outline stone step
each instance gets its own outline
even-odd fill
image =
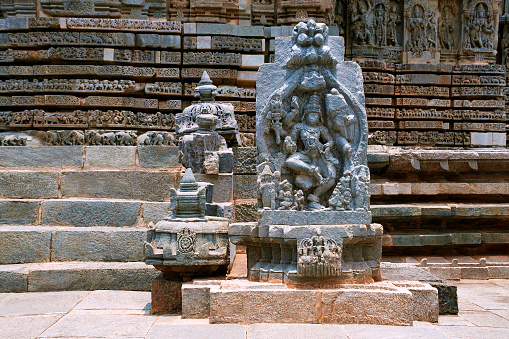
[[[477,203],[473,204],[463,203],[415,203],[411,204],[371,204],[372,219],[376,222],[381,222],[386,218],[419,217],[433,217],[480,218],[490,218],[505,217],[509,216],[509,203]]]
[[[0,264],[19,264],[32,263],[86,261],[107,262],[128,262],[143,261],[143,251],[147,228],[93,227],[57,227],[35,226],[0,226]]]
[[[0,265],[0,293],[23,292],[59,291],[82,290],[121,290],[150,291],[151,281],[158,276],[159,272],[153,267],[140,262],[129,262],[125,263],[117,262],[67,262],[63,263],[45,263],[10,265]]]
[[[384,248],[393,247],[406,247],[435,246],[470,245],[493,244],[509,244],[509,231],[491,231],[487,232],[479,231],[457,232],[441,232],[425,233],[421,230],[416,230],[410,234],[384,234],[382,240],[382,245]]]
[[[151,222],[155,223],[170,215],[170,202],[152,202],[136,200],[104,199],[0,199],[0,225],[29,225],[52,226],[66,226],[89,227],[93,226],[106,227],[145,227]]]

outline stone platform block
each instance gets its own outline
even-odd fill
[[[0,147],[0,167],[18,168],[33,167],[67,167],[72,166],[79,167],[83,166],[83,146],[43,146],[37,147],[15,146],[10,146],[8,147]]]
[[[143,218],[145,223],[148,224],[151,222],[154,224],[171,215],[172,213],[170,209],[170,203],[166,202],[143,202]]]
[[[62,197],[67,198],[73,197],[90,198],[123,199],[153,201],[164,201],[169,199],[170,195],[170,188],[173,187],[176,180],[175,176],[180,175],[169,172],[150,172],[128,171],[116,171],[95,171],[73,172],[62,172],[61,183]]]
[[[414,321],[421,321],[434,323],[438,322],[439,312],[439,302],[437,289],[428,284],[412,281],[414,282],[395,282],[394,285],[408,289],[412,293],[413,299]]]
[[[24,200],[0,200],[0,225],[32,225],[36,223],[39,209],[40,201],[34,200]]]
[[[27,292],[28,288],[28,270],[22,265],[0,265],[0,293],[20,293]]]
[[[162,273],[158,277],[151,282],[151,314],[177,314],[181,313],[182,307],[182,282],[163,279]]]
[[[354,323],[396,325],[411,325],[414,318],[413,294],[407,289],[388,283],[378,283],[366,285],[345,285],[339,289],[290,289],[281,284],[256,283],[239,280],[235,281],[221,281],[220,285],[210,285],[210,312],[209,319],[210,323],[240,323],[244,324],[259,323],[325,323],[348,324]],[[188,304],[187,294],[183,294],[183,305]]]
[[[126,168],[135,166],[136,154],[136,146],[87,146],[85,149],[85,165],[92,167],[107,167]]]
[[[51,245],[51,233],[54,228],[31,226],[0,226],[0,264],[16,264],[38,262],[45,262],[50,261]]]
[[[110,262],[139,261],[143,259],[143,245],[146,238],[146,229],[132,229],[103,227],[89,227],[85,228],[74,227],[70,228],[60,228],[53,233],[52,244],[52,261],[106,261]]]
[[[0,171],[0,197],[7,198],[58,198],[58,172],[19,171]]]
[[[181,289],[182,295],[182,319],[204,319],[209,317],[210,311],[210,286],[204,285],[203,286],[191,284],[184,284]]]
[[[150,291],[150,287],[151,281],[160,273],[156,269],[141,262],[119,263],[110,263],[84,262],[82,263],[54,263],[40,264],[29,268],[28,279],[28,291],[32,292],[70,290],[99,290],[104,289],[119,290]]]
[[[178,147],[172,146],[147,145],[145,146],[138,146],[139,163],[141,167],[156,168],[180,168],[181,166],[178,160],[178,155],[179,151]]]
[[[207,174],[196,173],[195,176],[196,180],[202,182],[208,182],[214,184],[213,194],[212,201],[217,203],[230,202],[233,197],[233,175],[231,174],[207,175]]]
[[[42,225],[61,226],[79,226],[81,227],[94,226],[127,227],[137,225],[141,202],[125,201],[93,200],[49,200],[42,203]]]

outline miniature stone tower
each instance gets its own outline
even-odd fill
[[[371,213],[369,209],[370,177],[367,161],[368,133],[361,68],[354,62],[344,61],[344,44],[342,38],[328,36],[328,26],[312,21],[297,23],[291,38],[276,39],[275,63],[261,65],[257,80],[257,138],[258,158],[259,220],[257,224],[236,224],[229,230],[233,243],[246,245],[248,250],[248,276],[251,281],[283,282],[290,285],[317,287],[348,282],[365,283],[380,279],[380,267],[382,226],[371,222]]]

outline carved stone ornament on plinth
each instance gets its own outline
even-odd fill
[[[230,229],[230,236],[233,243],[246,245],[248,252],[248,276],[251,281],[283,282],[289,285],[316,287],[339,284],[347,282],[364,283],[380,280],[380,267],[382,225],[371,223],[371,213],[369,208],[370,176],[367,161],[368,131],[361,68],[354,62],[344,61],[344,42],[342,37],[328,37],[328,26],[311,21],[295,25],[292,37],[276,39],[275,63],[261,65],[257,79],[257,94],[258,204],[259,221],[255,224],[235,224]]]
[[[183,177],[178,190],[171,189],[171,206],[172,215],[159,222],[154,226],[149,228],[145,245],[145,263],[153,266],[162,272],[165,279],[189,281],[193,276],[210,275],[219,270],[226,272],[229,263],[228,220],[224,218],[205,216],[206,202],[206,185],[196,181],[191,169],[187,169]]]

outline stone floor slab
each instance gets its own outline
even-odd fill
[[[475,325],[462,317],[457,315],[444,315],[439,317],[438,325],[451,326],[475,326]]]
[[[269,339],[295,338],[304,339],[326,338],[343,339],[349,339],[342,325],[307,324],[255,324],[247,326],[247,339],[256,339],[260,338]]]
[[[349,339],[370,339],[374,338],[381,339],[407,338],[418,339],[445,339],[448,337],[431,325],[429,326],[416,327],[394,326],[368,325],[344,325],[345,331]]]
[[[501,328],[509,328],[509,320],[502,317],[496,314],[489,312],[465,312],[461,314],[461,317],[478,326],[492,327]]]
[[[509,338],[509,329],[503,328],[477,327],[463,326],[437,326],[437,328],[451,339],[488,339]]]
[[[55,314],[51,315],[22,316],[4,317],[0,317],[0,338],[5,339],[27,339],[35,338],[58,320],[64,314]]]
[[[41,292],[17,294],[12,294],[0,302],[0,316],[40,315],[44,314],[63,313],[67,313],[83,299],[90,292],[84,291],[62,291],[60,292]]]
[[[509,320],[509,310],[491,310],[491,312],[501,317]]]
[[[87,296],[73,310],[150,310],[151,292],[133,291],[119,291],[97,290],[92,292]]]
[[[141,338],[145,337],[156,320],[155,317],[135,315],[119,315],[97,314],[75,312],[71,312],[63,317],[52,326],[40,335],[40,338],[62,337],[66,338],[73,337],[104,337]]]
[[[145,339],[163,339],[167,338],[176,339],[215,339],[219,338],[238,339],[242,339],[246,338],[246,326],[242,325],[223,324],[217,325],[170,325],[164,325],[156,323],[150,330]]]

